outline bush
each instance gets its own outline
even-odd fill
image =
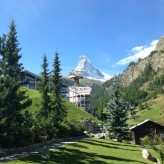
[[[71,137],[83,135],[84,129],[84,124],[83,126],[82,122],[78,122],[74,120],[66,120],[65,122],[70,128],[70,135]]]
[[[67,124],[63,122],[62,122],[57,126],[58,130],[57,137],[69,137],[71,133],[71,129],[68,124]]]

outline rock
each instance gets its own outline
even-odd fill
[[[84,134],[90,134],[90,132],[86,131],[84,131]]]
[[[142,153],[143,158],[147,159],[151,161],[156,161],[154,157],[147,151],[149,150],[144,149],[143,148]]]
[[[160,160],[157,158],[157,164],[162,164]]]
[[[156,46],[156,50],[164,50],[164,36],[162,36],[158,42]]]
[[[157,164],[162,164],[162,163],[157,157]]]
[[[41,153],[41,158],[44,159],[50,159],[49,149],[47,145],[46,144],[43,148],[43,151]]]
[[[123,86],[127,86],[139,76],[141,75],[141,74],[148,65],[150,64],[153,70],[158,74],[163,73],[164,65],[164,35],[159,41],[156,46],[156,47],[155,51],[152,51],[148,56],[133,64],[128,66],[123,72],[123,73],[118,76],[120,82]]]
[[[105,137],[104,133],[97,133],[96,135],[95,133],[95,138],[100,139],[105,139]]]
[[[84,121],[83,122],[83,126],[84,124],[85,131],[87,131],[91,133],[99,132],[100,131],[100,127],[99,126],[96,122],[89,119]]]
[[[94,133],[90,133],[89,136],[91,137],[95,137],[95,134]]]

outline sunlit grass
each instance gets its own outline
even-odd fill
[[[63,99],[64,104],[67,109],[67,119],[70,120],[77,122],[82,121],[88,119],[94,120],[95,122],[100,123],[100,121],[98,120],[90,114],[82,109],[76,106],[67,100]],[[27,106],[27,110],[29,110],[32,114],[33,112],[33,115],[38,111],[41,105],[41,95],[39,91],[37,90],[28,89],[24,87],[20,88],[23,90],[26,90],[26,95],[29,96],[29,97],[32,101],[32,105],[28,107]]]
[[[153,164],[153,162],[147,160],[142,157],[141,152],[142,147],[137,147],[137,146],[125,143],[112,142],[112,141],[101,139],[103,140],[93,139],[88,139],[90,140],[85,140],[78,142],[72,144],[67,146],[56,149],[50,151],[50,158],[49,160],[45,160],[41,159],[39,154],[31,156],[21,159],[15,161],[7,162],[9,164],[19,164],[32,163],[36,164],[40,163],[57,164],[79,164],[77,163],[84,164],[127,164],[125,163],[134,164]]]

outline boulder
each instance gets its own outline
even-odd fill
[[[104,133],[97,133],[96,135],[95,133],[95,138],[98,139],[105,139],[105,137]]]
[[[147,159],[151,161],[156,161],[154,157],[147,151],[149,150],[144,149],[143,148],[142,153],[143,158]]]
[[[84,134],[90,134],[90,132],[88,131],[84,131]]]
[[[91,133],[99,132],[100,130],[100,129],[99,125],[95,122],[89,119],[84,121],[83,122],[83,126],[84,124],[85,131],[87,131]]]

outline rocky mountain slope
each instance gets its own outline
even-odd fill
[[[127,69],[125,69],[123,73],[118,76],[121,82],[124,86],[128,85],[134,80],[141,74],[148,64],[150,64],[154,71],[159,73],[164,72],[164,35],[159,41],[156,46],[156,49],[150,53],[150,55],[143,59],[140,59],[138,62],[134,63],[135,62],[130,63]]]
[[[74,72],[75,72],[81,75],[85,78],[94,80],[103,81],[103,82],[107,80],[111,79],[111,76],[105,73],[100,71],[92,66],[91,62],[89,60],[86,56],[81,56],[76,68],[75,68]]]

